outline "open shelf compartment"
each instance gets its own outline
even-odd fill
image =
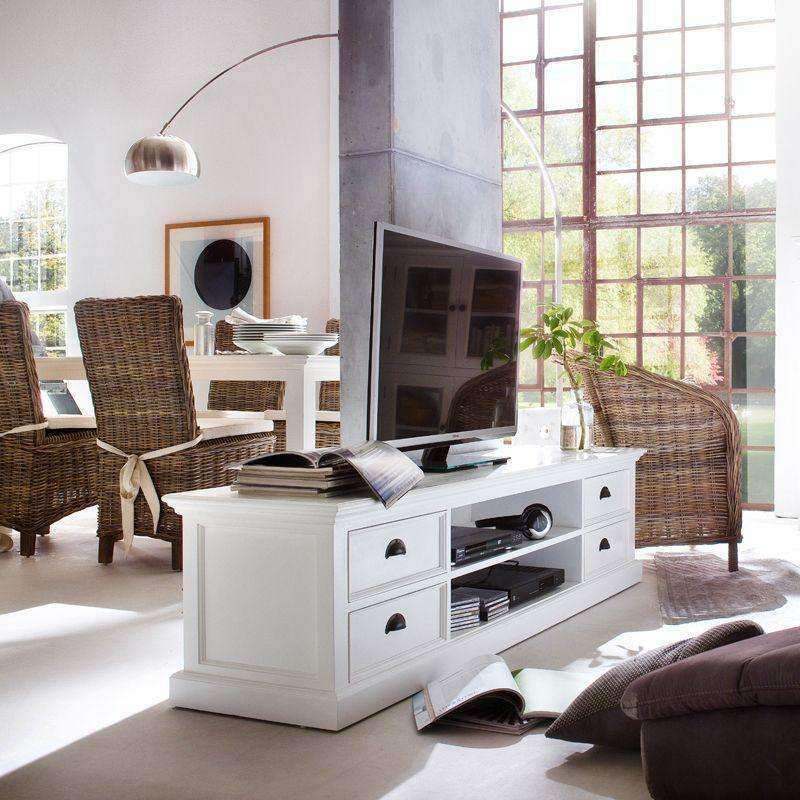
[[[517,562],[522,565],[565,569],[565,583],[527,602],[515,606],[505,614],[471,628],[449,633],[449,639],[464,637],[522,614],[534,606],[546,603],[579,585],[582,581],[583,567],[582,489],[580,480],[522,493],[498,500],[489,501],[452,509],[452,521],[453,525],[474,525],[475,521],[487,517],[516,514],[532,503],[543,503],[553,514],[554,526],[546,538],[527,542],[517,547],[467,564],[450,567],[449,574],[451,589],[457,585],[468,585],[469,576],[505,562]]]

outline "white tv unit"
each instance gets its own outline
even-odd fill
[[[601,449],[588,453],[566,453],[555,447],[516,447],[508,464],[447,474],[432,474],[389,510],[371,498],[238,497],[225,487],[170,495],[163,499],[183,516],[184,556],[184,669],[171,676],[170,697],[174,706],[333,730],[345,727],[421,689],[429,681],[477,654],[497,653],[641,581],[641,566],[634,557],[634,506],[635,466],[644,449]],[[449,635],[449,601],[451,580],[512,558],[522,563],[565,568],[565,584],[476,628]],[[554,512],[555,526],[547,538],[469,565],[451,567],[449,559],[450,526],[494,515],[516,513],[532,502],[543,502]]]

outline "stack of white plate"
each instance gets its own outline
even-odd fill
[[[294,355],[317,355],[338,342],[339,335],[335,333],[312,334],[306,333],[305,326],[278,324],[247,324],[236,325],[233,336],[234,344],[250,353]]]

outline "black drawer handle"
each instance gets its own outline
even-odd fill
[[[405,544],[401,539],[393,539],[388,544],[385,551],[385,558],[388,559],[392,557],[406,555],[407,552]]]
[[[607,486],[603,486],[600,492],[599,496],[600,500],[604,499],[609,498],[611,497],[611,493],[608,487]]]
[[[608,550],[612,549],[608,539],[604,537],[600,542],[599,547],[599,551]]]
[[[404,615],[397,613],[391,616],[388,620],[385,627],[385,634],[388,635],[389,633],[402,630],[406,628],[406,621]]]

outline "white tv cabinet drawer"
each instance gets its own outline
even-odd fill
[[[583,494],[584,526],[588,526],[595,522],[614,515],[631,511],[631,474],[629,470],[624,470],[590,478],[583,480]]]
[[[384,670],[446,639],[446,619],[445,608],[447,592],[447,584],[440,584],[350,613],[349,618],[349,640],[350,678],[352,682],[377,670]]]
[[[446,569],[447,513],[443,511],[399,520],[391,523],[366,527],[348,531],[348,545],[349,596],[351,600],[443,573]]]
[[[585,533],[583,538],[584,548],[584,579],[587,580],[603,572],[632,559],[633,553],[631,531],[632,521],[629,517],[611,524]]]

